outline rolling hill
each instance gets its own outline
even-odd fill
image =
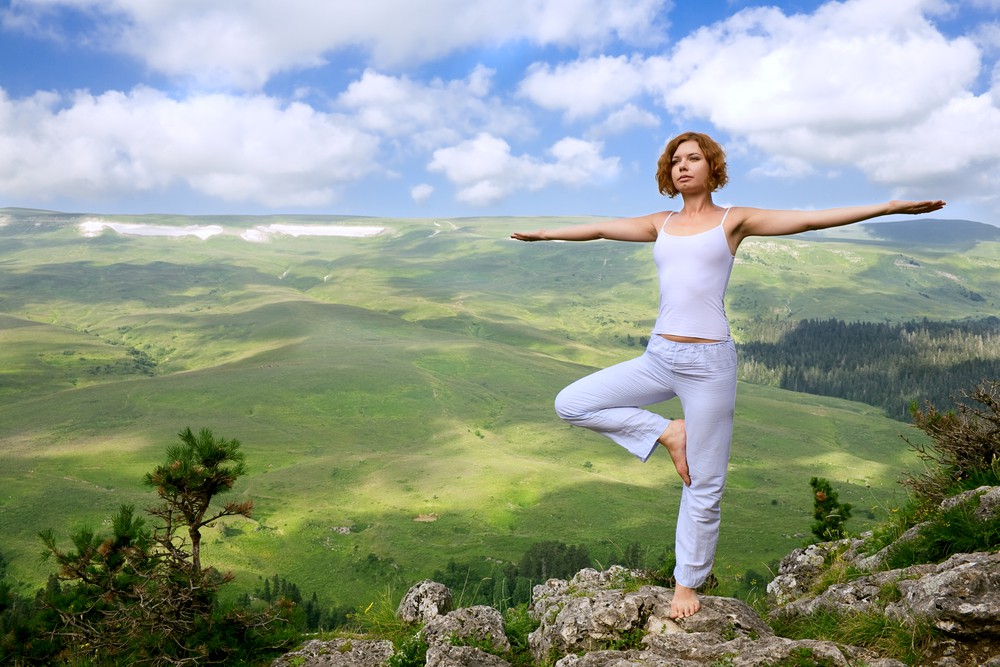
[[[638,541],[653,555],[671,547],[679,484],[665,455],[643,465],[594,434],[569,428],[552,415],[551,400],[560,388],[591,369],[637,355],[655,312],[655,281],[648,248],[629,244],[522,244],[506,239],[512,229],[569,224],[577,219],[381,219],[340,216],[110,216],[4,209],[0,211],[0,552],[25,592],[44,581],[47,571],[37,565],[37,531],[48,526],[63,536],[84,523],[98,527],[125,501],[143,508],[155,498],[140,482],[186,425],[242,441],[251,471],[235,492],[256,502],[254,521],[226,521],[206,539],[204,558],[237,574],[237,585],[249,591],[277,572],[332,604],[365,605],[388,587],[399,591],[452,561],[515,560],[534,542],[550,540],[587,545],[596,558],[607,558]],[[901,501],[897,478],[915,460],[900,435],[920,436],[867,405],[743,383],[740,388],[736,433],[717,571],[723,579],[766,566],[804,541],[810,519],[809,477],[827,476],[856,509],[857,528]],[[1000,243],[982,240],[949,252],[938,243],[895,245],[880,239],[823,237],[747,241],[733,277],[729,305],[735,336],[745,336],[764,319],[783,321],[814,317],[883,321],[985,317],[998,312]],[[384,228],[374,236],[316,236],[260,231],[281,226]],[[158,229],[156,234],[80,231],[94,221]]]

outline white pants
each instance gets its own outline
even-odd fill
[[[721,499],[727,472],[736,398],[737,363],[735,345],[731,339],[714,343],[677,343],[652,334],[645,353],[639,357],[596,372],[573,383],[561,391],[555,401],[556,413],[565,421],[597,432],[609,438],[643,461],[647,461],[658,446],[658,441],[670,420],[643,408],[676,397],[681,401],[687,435],[687,458],[692,485],[683,487],[675,537],[676,566],[674,575],[677,582],[692,589],[701,586],[711,572],[719,534]]]

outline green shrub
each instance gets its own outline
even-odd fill
[[[527,667],[533,663],[533,658],[531,654],[528,642],[528,636],[539,627],[541,622],[531,617],[527,604],[522,604],[515,607],[508,608],[504,613],[505,633],[511,645],[509,661],[514,667]]]
[[[426,663],[426,657],[428,646],[421,632],[416,632],[405,639],[395,646],[395,653],[388,659],[388,667],[423,667]]]
[[[943,413],[929,403],[922,411],[913,403],[910,410],[915,425],[931,438],[930,444],[916,444],[908,440],[910,446],[926,464],[924,472],[905,476],[904,483],[921,498],[926,498],[937,503],[951,495],[983,483],[996,484],[998,479],[998,460],[1000,456],[1000,381],[983,381],[973,389],[963,391],[960,399],[954,401],[955,410]]]

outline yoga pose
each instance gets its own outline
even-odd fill
[[[688,132],[671,139],[659,159],[656,177],[661,194],[683,198],[682,209],[565,227],[513,233],[511,238],[523,241],[583,241],[601,239],[654,243],[653,256],[658,272],[660,291],[659,313],[644,355],[586,376],[562,390],[554,401],[557,414],[565,421],[601,433],[645,462],[659,445],[666,447],[683,484],[675,537],[676,569],[671,614],[676,619],[690,616],[701,609],[697,591],[711,572],[719,533],[720,503],[727,472],[736,396],[737,358],[724,307],[724,296],[739,245],[748,236],[780,236],[846,225],[884,215],[928,213],[944,207],[944,201],[892,201],[882,204],[811,211],[769,210],[745,207],[720,208],[713,202],[713,193],[728,182],[724,150],[705,134]],[[680,400],[684,419],[670,420],[643,408],[676,397]]]

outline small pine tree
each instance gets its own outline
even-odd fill
[[[813,477],[810,481],[814,498],[814,521],[812,525],[812,533],[821,541],[831,541],[845,538],[847,534],[844,524],[851,516],[851,503],[839,503],[837,492],[833,490],[832,486],[829,481],[824,478]]]
[[[201,529],[226,516],[251,516],[252,501],[230,501],[220,508],[211,506],[218,495],[232,489],[235,480],[246,472],[238,440],[217,439],[205,428],[196,436],[188,428],[179,434],[183,444],[168,448],[166,462],[144,477],[147,485],[154,487],[162,503],[146,510],[157,521],[149,529],[131,505],[122,505],[112,520],[110,537],[85,528],[71,536],[72,548],[60,548],[51,529],[40,534],[48,556],[55,558],[64,586],[52,585],[45,593],[44,604],[58,616],[52,636],[70,638],[65,644],[66,659],[73,664],[122,664],[171,665],[222,662],[229,659],[237,660],[282,646],[293,638],[285,632],[287,609],[269,609],[257,614],[222,608],[218,602],[218,590],[233,577],[200,564]]]

